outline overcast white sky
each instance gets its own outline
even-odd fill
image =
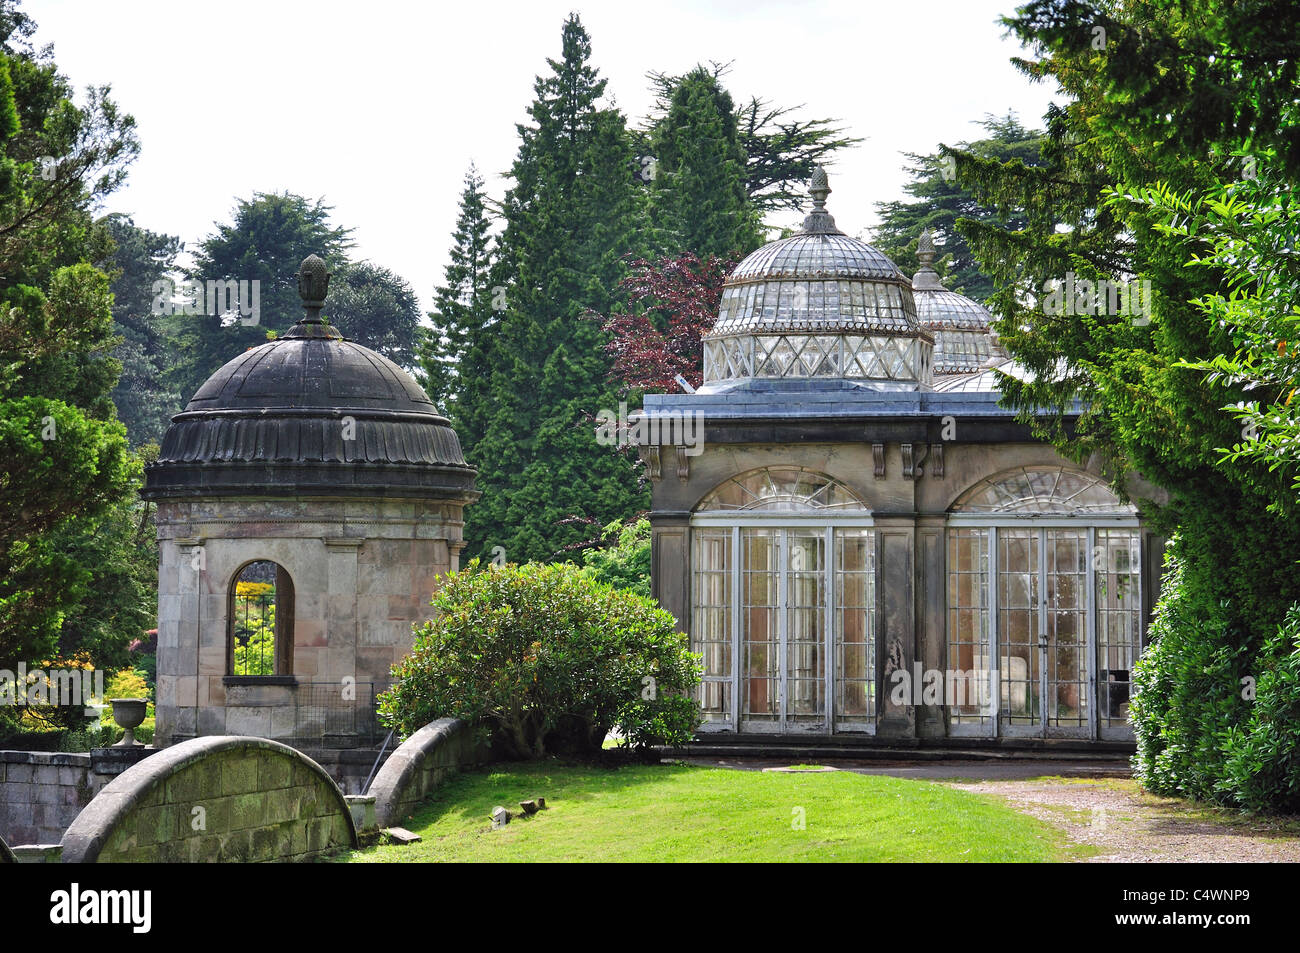
[[[735,62],[725,82],[738,101],[756,94],[778,105],[807,104],[802,116],[839,118],[849,134],[866,138],[832,166],[830,209],[845,232],[862,235],[875,221],[874,202],[902,197],[904,152],[930,152],[936,144],[980,137],[973,120],[1014,110],[1025,125],[1037,125],[1055,89],[1028,81],[1008,61],[1019,49],[996,22],[1017,0],[960,0],[779,3],[753,0],[623,2],[585,0],[449,3],[268,0],[176,3],[147,0],[27,0],[23,7],[38,23],[37,44],[53,43],[58,67],[77,85],[111,83],[117,103],[136,118],[143,152],[105,211],[129,211],[139,225],[196,243],[229,218],[236,197],[286,189],[334,205],[333,221],[354,228],[355,255],[390,268],[409,280],[427,309],[442,277],[464,172],[475,160],[495,197],[501,195],[536,77],[560,51],[560,31],[567,13],[576,9],[591,36],[594,64],[609,82],[607,92],[636,125],[651,105],[646,72],[682,73],[701,61]],[[768,224],[791,224],[795,215]]]

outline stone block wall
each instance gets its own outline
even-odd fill
[[[0,752],[0,836],[11,845],[57,843],[79,813],[111,779],[93,772],[90,754],[32,752],[6,750]]]
[[[400,825],[437,785],[466,767],[483,762],[485,756],[468,724],[458,719],[444,718],[435,721],[416,732],[389,757],[374,779],[367,793],[374,796],[377,822],[381,828]]]
[[[155,745],[163,746],[200,735],[234,734],[286,739],[304,737],[294,729],[299,687],[316,683],[373,682],[377,692],[388,684],[391,665],[407,653],[413,641],[412,624],[431,618],[430,600],[442,575],[457,568],[461,545],[462,503],[416,500],[318,499],[289,497],[160,501],[156,518],[160,548],[158,662]],[[249,561],[274,561],[290,574],[294,597],[291,684],[231,684],[227,658],[230,593],[235,577]]]
[[[296,750],[267,739],[227,736],[195,739],[168,748],[130,768],[107,785],[75,819],[62,840],[62,862],[230,862],[302,860],[331,849],[356,845],[356,832],[344,795],[320,766]]]

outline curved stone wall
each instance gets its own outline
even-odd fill
[[[343,793],[319,765],[291,747],[266,739],[237,736],[196,738],[165,750],[137,764],[110,782],[75,819],[62,839],[62,862],[229,862],[301,860],[333,848],[357,846],[356,831]]]
[[[403,821],[437,785],[463,768],[481,761],[479,747],[468,724],[456,718],[443,718],[430,723],[415,733],[390,756],[373,780],[367,793],[375,797],[376,818],[379,828],[390,827]]]

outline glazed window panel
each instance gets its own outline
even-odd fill
[[[873,619],[875,600],[874,530],[867,529],[841,529],[835,531],[835,656],[834,690],[835,694],[835,722],[843,728],[873,722],[877,708],[875,638]]]
[[[1141,651],[1141,539],[1139,530],[1121,529],[1098,529],[1093,553],[1095,597],[1097,609],[1097,637],[1100,723],[1108,727],[1120,727],[1128,724],[1132,673],[1134,663]]]
[[[694,602],[692,616],[692,650],[703,654],[701,701],[704,721],[709,722],[730,721],[733,668],[731,619],[732,611],[732,533],[727,531],[699,531],[694,534],[695,544]]]
[[[755,721],[776,721],[779,717],[779,587],[778,576],[780,539],[778,530],[746,529],[742,531],[742,578],[741,639],[743,660],[742,679],[743,711],[747,719]]]
[[[950,723],[986,725],[993,719],[986,706],[991,644],[989,594],[989,531],[985,529],[954,529],[949,531],[948,574],[948,668],[955,683],[963,687],[961,699],[966,703],[949,706]]]

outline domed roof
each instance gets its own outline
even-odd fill
[[[830,190],[825,170],[817,168],[809,185],[814,204],[799,233],[763,246],[742,260],[724,282],[717,322],[704,339],[706,390],[731,382],[776,378],[824,378],[887,389],[914,389],[929,385],[932,336],[919,324],[910,281],[889,258],[871,246],[840,231],[824,205]]]
[[[409,374],[387,358],[345,338],[319,316],[328,282],[324,262],[314,255],[303,262],[298,281],[307,315],[280,338],[245,351],[221,367],[203,384],[166,431],[157,462],[147,467],[141,495],[148,499],[203,495],[366,495],[474,499],[474,469],[466,463],[455,431]]]
[[[913,277],[912,287],[918,318],[922,326],[934,333],[935,343],[933,361],[935,375],[968,374],[980,372],[992,354],[989,336],[989,328],[992,317],[988,310],[970,298],[946,289],[932,265],[936,252],[931,233],[926,229],[918,241],[918,256],[921,266]]]

